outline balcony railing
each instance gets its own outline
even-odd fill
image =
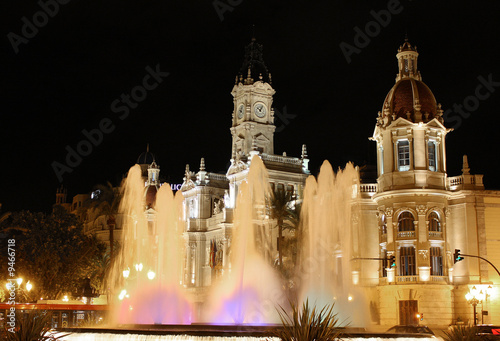
[[[399,283],[414,283],[418,281],[418,275],[413,275],[415,276],[396,276],[396,282]]]
[[[376,193],[378,188],[378,184],[374,183],[365,183],[359,185],[360,191],[362,193]]]
[[[429,231],[429,236],[430,238],[441,239],[443,238],[442,232],[433,231]]]
[[[399,231],[398,234],[398,238],[415,238],[415,231]]]
[[[431,282],[438,283],[446,283],[447,281],[447,277],[445,276],[431,276]]]

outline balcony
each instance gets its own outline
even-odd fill
[[[447,188],[452,191],[467,189],[484,189],[483,179],[483,175],[462,174],[462,175],[447,178]]]
[[[396,276],[396,282],[399,283],[417,283],[418,281],[418,275],[414,275],[412,276]]]
[[[446,284],[447,282],[447,276],[431,276],[430,279],[431,282],[434,283],[439,283]]]
[[[400,231],[397,233],[397,237],[400,238],[415,238],[416,233],[414,232],[416,231]]]
[[[378,185],[375,183],[364,183],[359,185],[359,191],[361,195],[362,198],[371,198],[373,195],[377,193],[378,189]]]
[[[443,234],[442,232],[434,231],[429,231],[429,238],[432,239],[443,239]]]

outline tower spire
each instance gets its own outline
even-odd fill
[[[246,75],[245,84],[252,84],[259,80],[259,74],[263,75],[262,81],[271,84],[271,82],[268,69],[264,61],[263,56],[263,46],[256,42],[255,36],[253,33],[251,41],[245,48],[245,54],[243,63],[240,69],[239,75]]]
[[[416,46],[412,46],[409,41],[407,33],[406,33],[403,45],[399,47],[396,57],[398,60],[398,67],[399,71],[396,78],[396,82],[404,78],[410,78],[415,79],[421,81],[422,79],[419,71],[417,65],[418,54]]]
[[[463,155],[463,163],[462,170],[463,174],[467,175],[470,174],[470,170],[469,166],[468,159],[467,155]]]

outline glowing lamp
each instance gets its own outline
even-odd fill
[[[123,270],[123,276],[124,278],[128,278],[130,273],[130,269],[128,268],[125,270]]]
[[[147,275],[150,280],[153,280],[155,277],[155,272],[154,272],[151,270],[150,270]]]
[[[136,271],[142,271],[143,267],[143,264],[141,263],[137,264],[135,266]]]
[[[17,278],[16,283],[17,281],[18,286],[20,286],[22,284],[23,280],[22,278]]]
[[[26,284],[26,289],[29,293],[30,292],[32,288],[32,285],[29,280]]]
[[[348,301],[352,301],[353,299],[353,297],[352,296],[348,296]]]
[[[127,292],[125,289],[121,291],[118,297],[120,300],[123,300],[124,297],[125,299]]]

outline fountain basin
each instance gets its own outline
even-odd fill
[[[199,341],[230,341],[234,340],[243,341],[258,341],[262,340],[277,341],[281,340],[273,334],[275,331],[283,327],[279,325],[234,325],[192,324],[190,325],[124,325],[119,328],[68,328],[58,329],[62,334],[72,333],[61,340],[75,341],[88,340],[101,341],[122,340],[159,340],[186,341],[190,340]],[[435,336],[424,334],[402,334],[361,332],[355,328],[352,329],[346,328],[339,338],[352,341],[386,341],[397,340],[414,341],[437,340]]]

